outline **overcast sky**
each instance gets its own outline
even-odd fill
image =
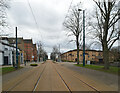
[[[36,20],[38,25],[38,27],[37,27],[33,16],[28,3],[27,0],[11,0],[10,4],[10,8],[8,11],[8,22],[11,27],[11,29],[7,32],[11,33],[10,36],[15,36],[15,32],[14,29],[17,25],[18,29],[18,36],[25,38],[32,38],[34,43],[36,43],[40,40],[43,44],[45,50],[49,53],[52,51],[52,47],[55,45],[57,45],[57,47],[60,43],[61,48],[61,52],[65,52],[71,49],[75,49],[76,48],[75,43],[69,43],[69,42],[73,37],[70,38],[65,35],[67,34],[63,27],[62,23],[63,23],[68,12],[69,7],[71,2],[72,1],[72,6],[80,2],[80,0],[43,0],[29,0],[30,4],[34,14]],[[86,9],[87,12],[92,10],[93,4],[92,0],[81,0],[83,4],[82,8]]]

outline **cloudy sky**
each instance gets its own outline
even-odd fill
[[[58,46],[60,43],[61,48],[61,52],[65,52],[71,49],[75,49],[76,48],[75,43],[69,43],[69,42],[73,37],[67,37],[67,33],[64,29],[63,25],[61,24],[63,23],[68,12],[69,7],[71,2],[72,1],[72,6],[80,2],[80,0],[15,0],[11,0],[10,5],[10,9],[8,9],[8,14],[7,12],[8,18],[8,22],[11,27],[11,29],[7,32],[11,33],[10,36],[15,36],[15,32],[14,29],[17,25],[18,29],[18,35],[19,37],[28,38],[32,38],[34,43],[36,43],[40,40],[43,44],[45,50],[49,53],[52,51],[52,47],[56,45]],[[91,11],[93,6],[93,4],[92,0],[81,0],[81,1],[83,4],[82,8],[86,9],[86,12]],[[34,17],[33,16],[30,7],[31,5],[31,7],[33,11]],[[35,21],[36,18],[36,23]],[[29,3],[27,2],[29,1]],[[30,6],[29,5],[30,2]],[[34,18],[35,16],[35,20]],[[36,24],[37,22],[37,26]]]

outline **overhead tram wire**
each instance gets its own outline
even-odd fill
[[[66,15],[64,20],[65,22],[65,18],[66,19],[70,9],[73,2],[73,0],[71,0],[71,2]]]
[[[71,0],[71,3],[70,4],[67,12],[63,22],[65,22],[66,19],[70,9],[73,2],[73,0]]]
[[[65,22],[66,19],[70,9],[73,2],[73,0],[71,0],[68,10],[65,17],[63,22]],[[61,43],[60,45],[62,45]],[[67,44],[66,43],[66,45],[67,45]]]
[[[30,9],[34,20],[36,25],[36,27],[38,30],[39,32],[39,27],[37,22],[36,19],[36,18],[34,14],[33,10],[29,1],[30,0],[27,0],[28,5]],[[41,38],[43,41],[42,34],[39,34],[41,35]]]

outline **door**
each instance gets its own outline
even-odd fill
[[[75,58],[75,62],[77,62],[77,58]]]
[[[103,59],[99,59],[99,63],[103,63]]]
[[[4,65],[8,65],[8,56],[4,56]]]

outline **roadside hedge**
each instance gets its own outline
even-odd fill
[[[30,66],[38,66],[38,64],[30,64]]]

